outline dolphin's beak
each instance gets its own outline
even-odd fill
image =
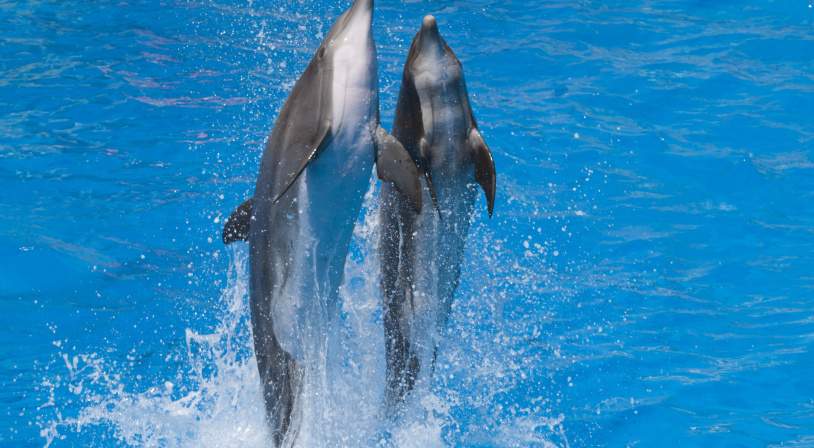
[[[349,18],[354,21],[358,18],[364,18],[371,22],[372,22],[373,9],[374,5],[374,0],[356,0],[352,6],[349,12]]]
[[[430,15],[426,15],[423,20],[421,29],[419,32],[419,38],[422,49],[439,48],[443,50],[443,40],[440,34],[435,16]]]
[[[433,36],[440,37],[440,35],[435,17],[431,15],[426,15],[423,19],[421,31],[422,36],[428,37]]]
[[[356,0],[351,7],[347,9],[335,23],[332,27],[326,42],[337,42],[362,41],[366,42],[372,35],[373,6],[374,0]]]

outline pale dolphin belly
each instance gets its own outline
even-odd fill
[[[459,284],[467,237],[474,210],[476,191],[470,186],[468,177],[445,172],[433,173],[434,184],[438,199],[438,210],[434,209],[429,190],[425,188],[426,202],[421,214],[414,216],[412,242],[412,260],[403,260],[411,264],[413,284],[410,302],[412,318],[408,334],[420,364],[422,376],[431,374],[436,348],[441,343],[441,333],[447,324],[455,292]]]
[[[372,139],[363,133],[352,138],[339,134],[317,159],[309,165],[299,182],[297,198],[298,219],[292,220],[286,232],[290,235],[291,255],[290,278],[282,284],[279,295],[274,301],[271,314],[274,320],[274,330],[281,347],[299,361],[307,357],[306,350],[319,350],[327,326],[337,311],[337,291],[341,281],[347,252],[354,226],[362,205],[364,194],[368,187],[373,163]]]

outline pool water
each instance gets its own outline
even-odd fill
[[[390,127],[407,49],[426,12],[436,15],[443,35],[462,61],[476,117],[499,170],[496,214],[490,220],[480,197],[457,298],[432,388],[421,392],[401,421],[381,418],[384,365],[376,250],[376,183],[373,178],[347,262],[338,340],[345,353],[331,374],[337,393],[320,407],[325,427],[311,439],[327,446],[603,447],[608,446],[814,447],[814,25],[811,0],[764,1],[640,0],[624,1],[376,1],[376,19],[383,125]],[[0,329],[0,446],[268,446],[248,326],[246,247],[223,248],[219,236],[225,218],[253,189],[263,142],[291,86],[347,1],[42,2],[0,0]]]

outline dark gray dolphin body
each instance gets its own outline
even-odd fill
[[[302,395],[304,372],[324,355],[326,326],[334,313],[348,247],[374,162],[380,178],[392,182],[420,208],[420,187],[416,166],[402,146],[379,126],[377,65],[375,46],[371,32],[373,0],[356,0],[354,4],[338,19],[297,82],[282,109],[265,147],[254,196],[238,208],[227,221],[223,234],[224,244],[246,239],[250,246],[250,306],[254,345],[267,411],[275,446],[289,444],[296,438],[295,421],[297,397]]]
[[[428,377],[432,369],[440,331],[446,323],[455,291],[458,285],[466,238],[474,212],[477,183],[485,191],[490,217],[493,211],[496,181],[493,159],[479,132],[470,106],[461,64],[440,35],[434,17],[427,16],[413,42],[405,65],[393,132],[414,160],[423,176],[424,211],[419,214],[395,185],[386,183],[382,187],[380,217],[383,229],[380,242],[387,370],[386,398],[389,412],[393,413],[422,376]]]

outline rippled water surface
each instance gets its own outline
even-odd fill
[[[814,10],[809,1],[377,1],[375,27],[379,50],[383,124],[391,123],[405,53],[424,13],[436,14],[444,36],[463,62],[476,116],[495,157],[499,175],[496,215],[490,220],[481,201],[469,241],[464,274],[433,385],[401,422],[380,418],[384,361],[377,288],[375,191],[368,195],[346,268],[340,336],[347,358],[335,368],[336,391],[321,441],[336,446],[796,446],[814,446],[814,48]],[[247,324],[245,248],[225,249],[218,239],[224,217],[252,191],[263,142],[286,95],[345,1],[158,2],[0,1],[0,329],[0,446],[266,446],[267,440]]]

